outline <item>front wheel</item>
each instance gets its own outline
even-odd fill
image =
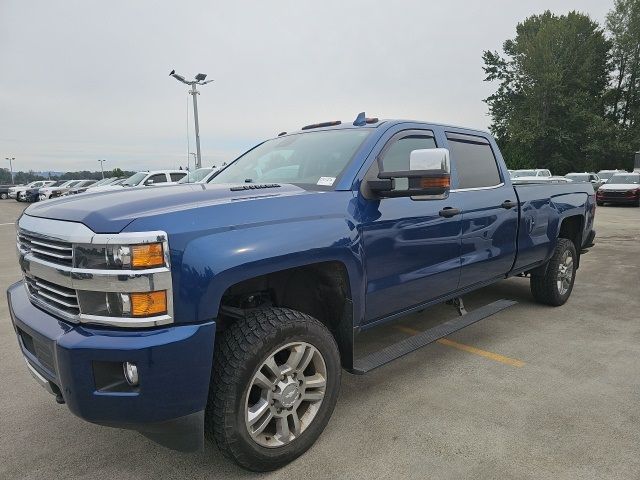
[[[8,194],[6,193],[0,193],[0,199],[4,200],[8,198]]]
[[[555,250],[554,254],[549,261],[544,275],[532,275],[530,282],[531,291],[535,300],[541,303],[553,306],[561,306],[567,301],[571,294],[575,280],[577,254],[574,243],[570,239],[559,238]]]
[[[269,471],[282,467],[302,454],[313,445],[329,421],[338,397],[341,372],[339,353],[335,340],[327,328],[317,320],[303,313],[285,308],[266,308],[248,312],[244,320],[239,320],[218,336],[216,346],[211,385],[205,420],[205,430],[214,440],[223,453],[245,468],[256,471]]]

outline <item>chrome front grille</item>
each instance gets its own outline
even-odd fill
[[[73,266],[73,248],[71,243],[58,240],[53,240],[48,238],[35,235],[24,230],[20,229],[17,235],[18,248],[24,253],[30,253],[35,257],[53,263],[60,265],[69,266]]]
[[[49,306],[57,310],[73,316],[79,315],[80,309],[76,290],[55,284],[33,276],[25,275],[25,281],[28,291],[32,298]]]

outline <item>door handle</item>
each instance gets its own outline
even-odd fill
[[[509,209],[513,208],[519,205],[518,204],[518,203],[511,200],[505,200],[501,205],[502,208]]]
[[[450,218],[459,214],[460,214],[461,210],[457,208],[451,207],[446,207],[439,211],[439,215],[445,218]]]

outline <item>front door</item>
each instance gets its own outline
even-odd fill
[[[360,212],[366,275],[366,303],[365,322],[372,322],[424,303],[456,290],[460,272],[460,251],[461,215],[445,217],[439,213],[446,208],[459,208],[457,194],[451,193],[447,199],[429,200],[415,200],[411,198],[365,198],[361,192]],[[437,147],[433,132],[426,130],[406,130],[398,133],[387,142],[380,154],[385,171],[409,170],[410,151]],[[365,178],[369,179],[377,177],[378,165],[375,161]],[[397,188],[404,189],[406,185],[397,184]]]

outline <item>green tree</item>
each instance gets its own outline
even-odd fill
[[[611,85],[605,98],[608,118],[616,125],[614,141],[606,163],[631,169],[633,162],[633,152],[640,150],[640,0],[616,0],[613,8],[607,16],[606,25],[612,46],[611,53],[612,78]]]
[[[0,169],[0,185],[4,185],[11,184],[11,174],[9,169],[1,168]]]
[[[569,171],[582,171],[594,168],[608,141],[604,136],[614,130],[606,118],[604,96],[608,84],[609,72],[608,54],[610,45],[599,25],[586,15],[576,12],[558,16],[547,11],[540,15],[531,16],[516,26],[516,38],[505,41],[503,45],[504,55],[486,50],[483,54],[485,81],[499,82],[497,91],[486,99],[493,122],[490,128],[498,140],[508,165],[512,168],[549,168],[556,174],[563,174]]]

